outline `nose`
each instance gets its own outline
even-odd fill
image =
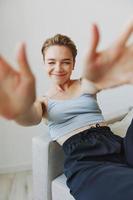
[[[55,66],[55,71],[57,72],[61,72],[62,70],[61,64],[59,63],[58,62]]]

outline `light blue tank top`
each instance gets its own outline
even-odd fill
[[[60,137],[65,135],[74,130],[88,125],[104,121],[101,111],[97,103],[95,96],[92,95],[87,93],[85,93],[79,96],[79,97],[67,100],[55,100],[48,98],[48,125],[50,133],[52,140],[55,140]]]

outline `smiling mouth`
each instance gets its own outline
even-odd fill
[[[54,74],[52,75],[59,76],[65,76],[67,74]]]

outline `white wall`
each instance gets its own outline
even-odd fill
[[[101,43],[100,48],[108,46],[119,34],[124,23],[132,13],[133,9],[133,4],[132,0],[99,0],[101,1],[93,0],[53,0],[11,0],[0,0],[0,52],[13,64],[17,67],[15,59],[15,53],[17,44],[21,41],[26,41],[28,54],[32,69],[36,76],[37,82],[37,94],[40,95],[44,94],[49,83],[44,73],[42,58],[40,51],[42,43],[46,38],[56,33],[61,33],[69,35],[77,44],[79,51],[77,62],[76,72],[73,76],[78,76],[80,73],[82,65],[82,58],[86,48],[89,43],[89,29],[92,22],[96,22],[100,25],[101,35]],[[13,122],[0,119],[0,170],[2,171],[25,168],[31,166],[31,139],[36,135],[45,132],[46,128],[42,123],[36,127],[25,128],[18,125]],[[120,91],[120,95],[116,90],[112,93],[105,96],[105,107],[102,106],[104,113],[108,112],[109,110],[116,111],[127,105],[132,104],[133,94],[133,87],[127,87],[121,90]],[[113,103],[113,106],[109,105]]]

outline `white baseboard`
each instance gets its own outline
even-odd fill
[[[0,166],[0,172],[1,174],[6,173],[10,173],[17,172],[21,171],[32,170],[32,164],[30,163],[25,163],[23,164],[14,165],[6,166]]]

